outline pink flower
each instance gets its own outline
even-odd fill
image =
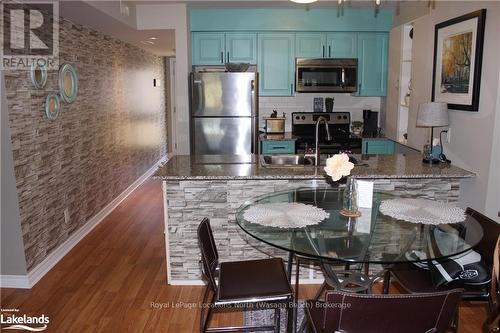
[[[333,181],[338,181],[344,176],[348,176],[353,168],[354,168],[354,164],[351,162],[349,162],[349,156],[344,153],[342,154],[336,154],[326,160],[326,165],[324,168],[325,172],[331,177]]]

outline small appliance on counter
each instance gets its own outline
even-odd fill
[[[363,135],[374,136],[378,135],[379,134],[378,121],[378,112],[375,112],[368,109],[364,109],[366,110],[363,110]]]
[[[278,117],[277,112],[277,110],[273,110],[273,112],[270,117],[266,117],[264,118],[265,122],[265,127],[266,133],[271,134],[281,134],[285,133],[285,124],[286,118],[284,112],[282,117]]]

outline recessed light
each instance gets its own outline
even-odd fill
[[[154,42],[150,41],[141,41],[141,43],[147,45],[145,44],[154,45]]]
[[[159,38],[155,37],[150,37],[148,39],[152,40],[156,40]]]

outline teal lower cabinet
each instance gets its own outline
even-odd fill
[[[362,139],[362,154],[375,154],[382,155],[387,154],[394,154],[395,148],[395,144],[393,141],[386,139]]]
[[[261,141],[261,153],[264,154],[294,154],[295,152],[295,140],[263,140],[265,141]]]

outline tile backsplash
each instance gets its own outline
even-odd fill
[[[351,121],[362,120],[363,109],[370,109],[373,111],[379,111],[379,118],[381,118],[380,114],[382,99],[381,97],[361,97],[338,93],[336,94],[311,94],[313,93],[301,94],[297,94],[292,97],[259,97],[259,106],[260,128],[263,129],[265,125],[264,117],[268,117],[273,110],[277,110],[280,117],[284,112],[286,116],[286,123],[285,127],[286,131],[291,131],[291,114],[294,112],[313,112],[313,101],[315,97],[333,97],[335,100],[333,112],[351,112]]]

